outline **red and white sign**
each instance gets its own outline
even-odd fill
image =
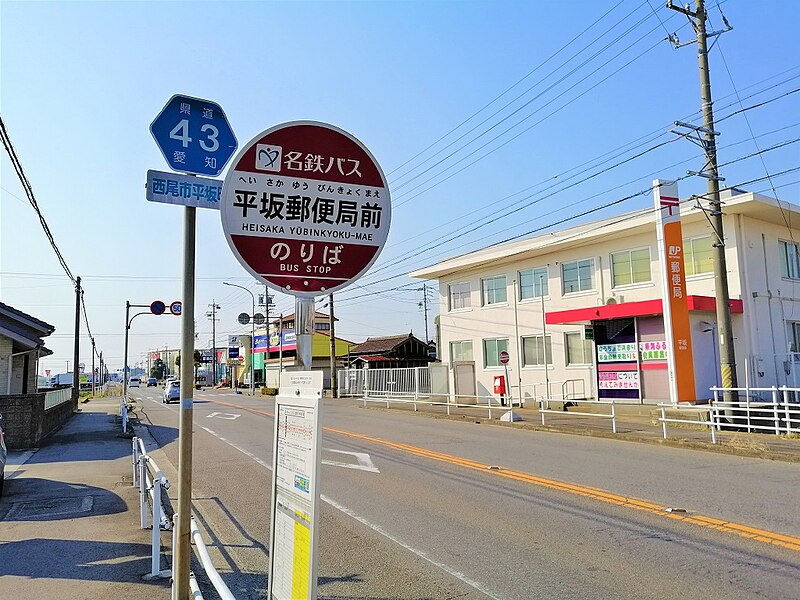
[[[258,279],[287,293],[300,296],[313,296],[338,290],[362,276],[378,257],[387,238],[391,219],[391,203],[386,178],[369,150],[355,137],[331,125],[310,121],[296,121],[275,126],[256,136],[236,156],[224,182],[220,209],[223,229],[231,250],[245,268]]]
[[[621,389],[639,389],[639,373],[636,371],[601,371],[598,375],[600,389],[616,390]]]
[[[506,351],[501,351],[499,354],[499,362],[504,365],[508,364],[510,360],[510,356],[508,352]]]

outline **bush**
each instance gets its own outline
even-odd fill
[[[261,387],[261,395],[270,396],[274,396],[278,394],[278,390],[277,388],[267,387]]]

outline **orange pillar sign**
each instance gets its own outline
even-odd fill
[[[663,314],[668,352],[668,365],[670,396],[671,403],[686,402],[696,401],[696,392],[687,294],[686,285],[680,207],[676,182],[654,180],[654,199],[657,218],[656,223],[661,272]]]

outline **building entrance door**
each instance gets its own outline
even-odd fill
[[[463,404],[477,404],[475,366],[474,362],[453,362],[454,380],[454,389],[457,397],[455,402]]]

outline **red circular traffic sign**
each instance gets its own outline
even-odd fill
[[[275,126],[256,136],[236,155],[224,182],[220,210],[223,229],[232,252],[246,269],[259,280],[295,296],[311,296],[337,291],[362,276],[378,257],[387,239],[391,217],[390,196],[385,176],[369,150],[355,137],[332,125],[310,121],[296,121]]]
[[[508,352],[506,351],[501,351],[499,354],[499,362],[504,365],[509,363],[510,361],[510,356]]]
[[[162,301],[158,300],[152,302],[150,306],[150,312],[155,315],[162,315],[166,309],[166,304]]]
[[[182,301],[174,301],[169,305],[169,310],[172,315],[179,316],[182,314]]]

